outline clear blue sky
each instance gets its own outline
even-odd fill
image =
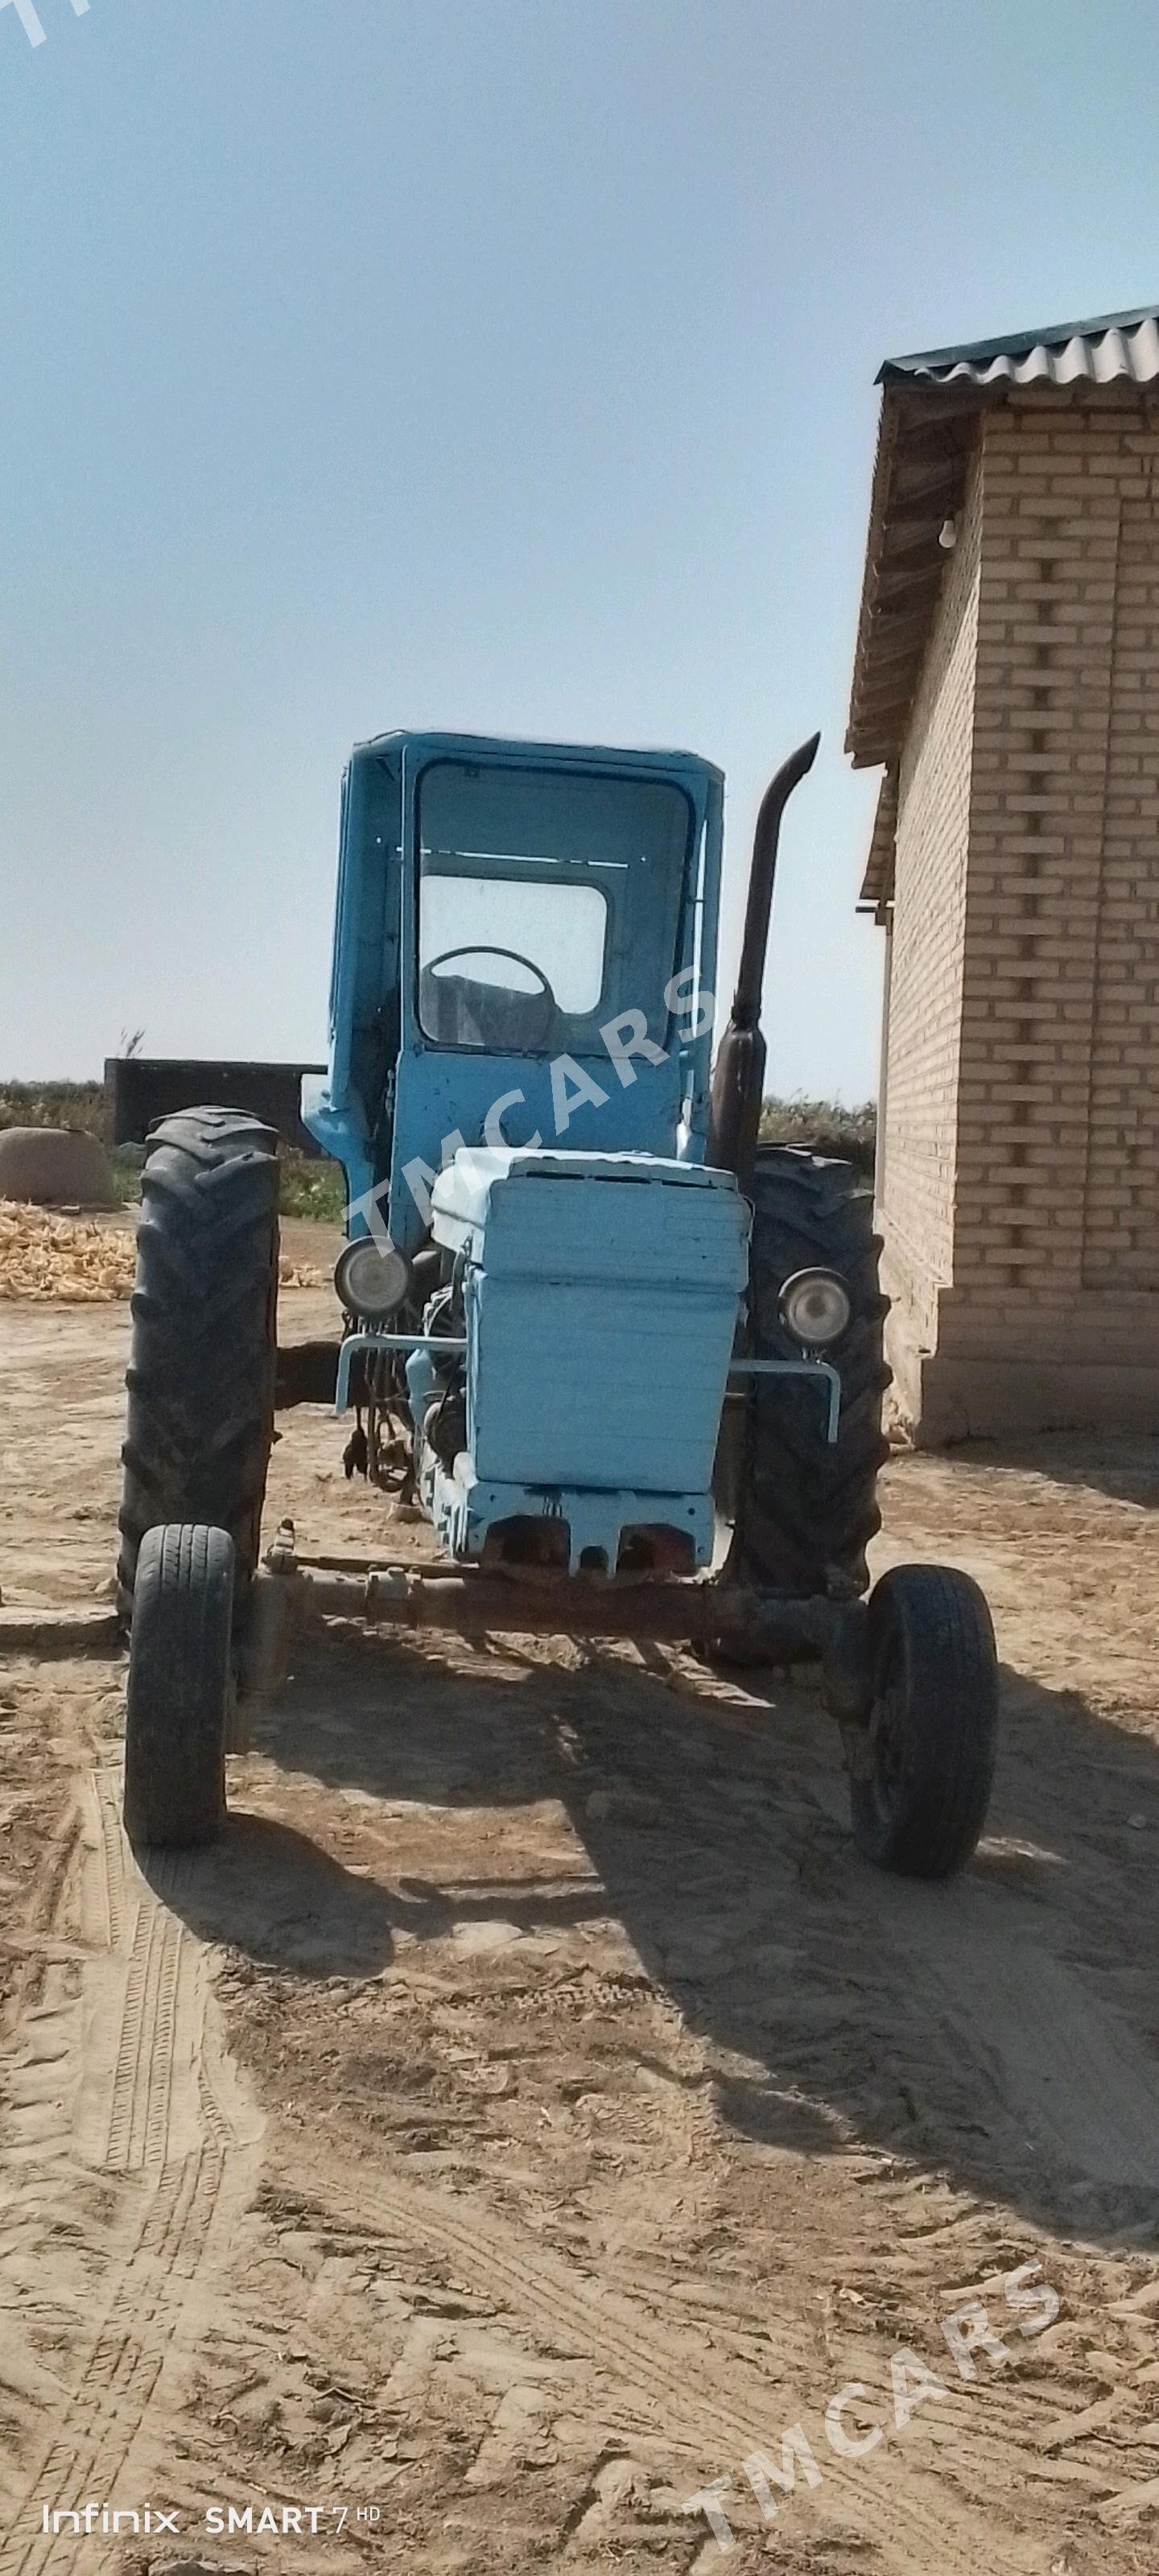
[[[719,760],[729,776],[728,958],[735,956],[742,868],[761,784],[787,747],[819,723],[823,750],[787,832],[766,1008],[774,1086],[862,1097],[875,1085],[880,940],[852,911],[877,782],[851,774],[842,747],[877,403],[871,380],[883,355],[1148,300],[1159,286],[1154,0],[308,0],[41,0],[35,50],[9,0],[0,6],[0,401],[4,550],[0,579],[0,1075],[90,1074],[140,1024],[148,1051],[304,1056],[322,1049],[339,776],[352,741],[399,723],[640,744],[681,743]]]

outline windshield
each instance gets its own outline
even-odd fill
[[[625,973],[634,944],[646,934],[650,988],[655,980],[657,937],[665,975],[669,973],[691,814],[685,796],[667,783],[444,761],[427,768],[419,783],[419,1018],[425,1034],[440,1044],[505,1052],[571,1052],[598,1041],[599,1019],[625,1004]]]

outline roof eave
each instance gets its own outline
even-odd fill
[[[960,507],[968,458],[978,417],[996,398],[983,390],[904,385],[884,389],[874,469],[846,745],[855,767],[875,766],[896,756],[939,593],[945,560],[938,543],[942,526]]]
[[[981,412],[1004,404],[1040,408],[1131,403],[1152,416],[1159,401],[1159,305],[887,360],[877,374],[882,396],[846,744],[855,766],[876,765],[896,759],[914,696],[945,570],[938,542],[943,523],[959,514],[968,460]]]

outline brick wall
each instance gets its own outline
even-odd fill
[[[988,1428],[1003,1362],[1012,1375],[998,1418],[1099,1419],[1113,1400],[1136,1421],[1140,1387],[1159,1404],[1159,420],[1133,397],[1077,407],[1046,391],[983,413],[965,513],[910,723],[902,768],[882,1214],[889,1242],[895,1346],[939,1358],[919,1401],[941,1427]]]
[[[1125,487],[1120,518],[1110,681],[1109,746],[1097,929],[1083,1235],[1083,1286],[1103,1290],[1124,1283],[1142,1290],[1159,1291],[1159,510],[1151,497],[1138,497],[1140,457],[1129,460],[1136,471]]]
[[[904,1299],[923,1340],[936,1332],[937,1290],[952,1277],[958,1088],[980,577],[981,482],[975,471],[946,575],[898,774],[895,889],[889,965],[888,1056],[878,1182],[894,1294]]]

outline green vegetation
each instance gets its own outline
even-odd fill
[[[109,1153],[109,1163],[117,1199],[120,1205],[124,1206],[137,1203],[140,1193],[140,1174],[141,1164],[139,1155],[123,1155],[114,1150]]]
[[[102,1082],[0,1080],[0,1129],[15,1126],[77,1127],[104,1140],[106,1136],[106,1102]],[[340,1166],[328,1158],[313,1158],[285,1148],[281,1154],[281,1214],[341,1225],[345,1204],[344,1178]],[[108,1149],[117,1197],[123,1205],[133,1203],[139,1197],[141,1149]]]
[[[872,1101],[850,1108],[829,1101],[797,1097],[765,1099],[760,1132],[764,1141],[789,1143],[850,1160],[860,1172],[873,1175],[877,1111]],[[102,1083],[0,1081],[0,1128],[15,1125],[78,1126],[103,1139],[105,1132],[105,1097]],[[331,1160],[282,1149],[280,1211],[285,1215],[341,1225],[346,1193],[341,1167]],[[124,1204],[135,1200],[139,1191],[139,1155],[111,1152],[117,1194]]]
[[[312,1158],[284,1149],[280,1154],[280,1211],[283,1216],[311,1219],[337,1226],[343,1223],[346,1202],[345,1177],[341,1165],[328,1158]]]
[[[876,1143],[876,1105],[871,1100],[851,1108],[823,1100],[811,1100],[796,1095],[787,1099],[765,1098],[759,1131],[763,1141],[797,1145],[824,1155],[844,1158],[872,1178]]]
[[[103,1083],[62,1081],[34,1083],[0,1080],[0,1130],[16,1126],[47,1126],[80,1129],[105,1141],[105,1096]],[[109,1160],[116,1194],[120,1204],[132,1204],[139,1195],[140,1157],[110,1149]]]
[[[46,1126],[79,1128],[104,1140],[105,1132],[105,1094],[102,1082],[38,1082],[0,1081],[0,1129],[15,1126]]]
[[[345,1208],[345,1180],[340,1166],[328,1158],[312,1158],[285,1149],[279,1154],[280,1178],[279,1208],[282,1216],[309,1219],[341,1227]],[[122,1154],[114,1149],[109,1155],[117,1197],[123,1205],[137,1201],[140,1193],[141,1152],[139,1148]]]

